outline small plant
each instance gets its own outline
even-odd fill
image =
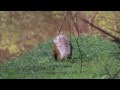
[[[78,38],[78,45],[80,46],[82,57],[82,72],[81,69],[81,64],[80,66],[81,60],[80,62],[77,44],[75,38],[74,40],[74,36],[71,40],[73,48],[74,47],[72,51],[72,57],[70,61],[65,60],[61,62],[62,61],[57,61],[53,60],[52,55],[52,49],[51,45],[53,44],[52,40],[51,40],[47,42],[41,43],[30,51],[29,52],[25,52],[23,55],[16,57],[4,64],[0,64],[0,78],[7,78],[30,79],[57,79],[71,79],[69,78],[76,79],[100,79],[119,78],[120,78],[120,59],[115,56],[112,52],[119,52],[118,47],[118,45],[114,43],[102,38],[98,36],[82,36]]]

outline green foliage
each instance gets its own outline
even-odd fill
[[[66,11],[0,11],[0,45],[0,49],[7,49],[11,52],[9,53],[20,53],[20,49],[22,49],[18,47],[17,42],[21,41],[25,42],[29,45],[34,45],[43,40],[47,40],[57,34],[60,23],[66,13]],[[120,28],[119,21],[120,16],[119,11],[114,12],[110,11],[106,12],[107,11],[100,11],[96,14],[96,18],[95,18],[93,23],[98,26],[110,32],[114,35],[120,36],[120,33],[115,33],[120,31],[119,28]],[[89,20],[90,18],[94,13],[94,11],[80,11],[81,15],[83,14],[82,18],[83,17]],[[62,28],[62,32],[67,34],[68,36],[68,32],[69,30],[67,21],[65,21],[63,26]],[[80,26],[83,30],[84,32],[84,28],[82,28],[82,26],[84,27],[84,23],[78,17],[79,25],[83,25],[81,26]],[[76,11],[72,11],[73,14],[77,12]],[[70,21],[68,16],[67,19],[69,21]],[[91,32],[93,33],[94,31],[92,30]],[[114,31],[112,30],[116,31],[117,32],[112,32]],[[23,48],[23,52],[25,48]],[[87,25],[85,26],[87,27]],[[85,29],[87,30],[89,29]]]
[[[24,53],[22,56],[16,57],[9,61],[8,63],[4,64],[0,64],[0,78],[31,78],[29,79],[36,78],[49,78],[53,79],[58,78],[91,78],[89,79],[95,78],[99,79],[110,78],[120,78],[120,74],[119,72],[116,76],[115,74],[120,70],[120,59],[115,57],[114,53],[119,52],[120,52],[120,49],[118,49],[118,45],[109,41],[99,37],[100,36],[92,36],[94,37],[88,36],[81,36],[79,39],[79,45],[81,49],[82,56],[81,56],[83,60],[83,67],[81,70],[80,64],[80,60],[78,57],[78,49],[74,38],[72,38],[73,50],[73,56],[71,60],[69,61],[61,61],[63,62],[58,61],[54,61],[52,57],[52,47],[51,49],[52,40],[38,45],[32,50],[28,53]]]
[[[0,64],[0,78],[120,78],[120,74],[118,73],[120,65],[119,62],[120,58],[119,53],[120,55],[120,50],[117,45],[109,41],[99,37],[99,36],[94,35],[96,36],[81,36],[79,39],[79,45],[81,53],[81,56],[80,56],[83,60],[83,68],[81,69],[80,65],[80,61],[78,48],[76,42],[74,38],[72,38],[73,50],[73,56],[71,61],[67,61],[59,62],[54,61],[52,57],[52,51],[51,47],[52,41],[49,41],[45,43],[40,44],[32,50],[27,53],[24,53],[22,56],[13,58],[13,60],[10,60],[8,63],[4,64]],[[1,56],[3,56],[3,52],[1,51],[6,50],[4,53],[5,56],[11,56],[8,54],[12,54],[25,51],[30,48],[31,50],[32,46],[36,45],[42,40],[47,40],[54,36],[57,33],[61,19],[63,19],[65,12],[61,11],[46,11],[48,12],[40,11],[33,11],[35,12],[30,11],[26,12],[27,11],[0,11],[0,47],[1,53],[0,51]],[[114,12],[108,11],[110,12],[99,11],[94,21],[94,24],[104,29],[112,34],[120,37],[120,34],[115,32],[119,32],[120,30],[119,24],[120,12]],[[93,11],[82,11],[86,17],[86,19],[90,19],[88,18],[93,15]],[[62,27],[62,32],[66,31],[67,33],[68,27],[65,21],[63,29]],[[79,21],[80,25],[82,25],[83,21]],[[75,13],[76,11],[72,12]],[[69,34],[68,32],[67,35]]]

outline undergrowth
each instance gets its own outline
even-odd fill
[[[73,55],[71,60],[69,61],[55,61],[52,56],[52,40],[51,40],[47,42],[41,43],[32,50],[29,52],[25,53],[22,55],[18,57],[16,57],[10,60],[6,63],[4,64],[0,64],[0,78],[3,79],[7,79],[5,78],[11,79],[15,78],[20,79],[75,79],[73,78],[82,79],[113,79],[120,78],[120,59],[119,54],[120,56],[120,50],[118,45],[112,42],[102,38],[98,36],[83,36],[79,37],[79,45],[81,52],[81,57],[83,61],[82,64],[83,65],[81,69],[80,63],[81,64],[79,56],[78,49],[76,42],[74,38],[72,38],[73,51]]]

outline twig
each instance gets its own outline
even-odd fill
[[[75,26],[78,36],[79,38],[79,30],[78,26],[75,21],[73,16],[71,14],[71,18]]]
[[[105,34],[106,34],[111,37],[117,42],[120,44],[120,38],[116,37],[113,35],[107,32],[99,27],[94,25],[94,24],[91,23],[87,20],[81,17],[80,18],[81,20],[87,23],[98,30]]]
[[[76,29],[78,33],[78,37],[77,38],[75,37],[77,45],[79,52],[79,57],[81,61],[81,70],[82,68],[82,60],[83,62],[82,58],[81,49],[80,49],[78,40],[79,38],[78,39],[79,35],[79,29],[77,25],[74,20],[74,16],[73,18],[71,11],[70,13],[70,17],[71,21],[72,21],[73,21]],[[71,22],[71,23],[72,23],[73,22]]]
[[[69,12],[67,12],[63,19],[63,20],[58,30],[59,30],[58,35],[60,34],[62,26],[63,26],[64,21],[65,21],[67,16]]]

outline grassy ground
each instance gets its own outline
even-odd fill
[[[51,48],[52,40],[45,43],[40,44],[36,47],[30,52],[18,57],[14,58],[8,62],[4,64],[0,64],[0,78],[3,79],[14,79],[12,78],[19,79],[63,79],[97,79],[116,78],[120,78],[120,58],[119,53],[120,55],[120,50],[116,44],[104,39],[99,37],[100,36],[83,36],[79,38],[79,44],[81,53],[80,56],[80,60],[79,58],[79,54],[78,47],[77,47],[75,39],[72,40],[73,47],[73,56],[71,60],[69,61],[61,61],[63,62],[58,61],[54,61],[52,57],[52,52]],[[81,60],[82,58],[82,69],[81,66]]]

